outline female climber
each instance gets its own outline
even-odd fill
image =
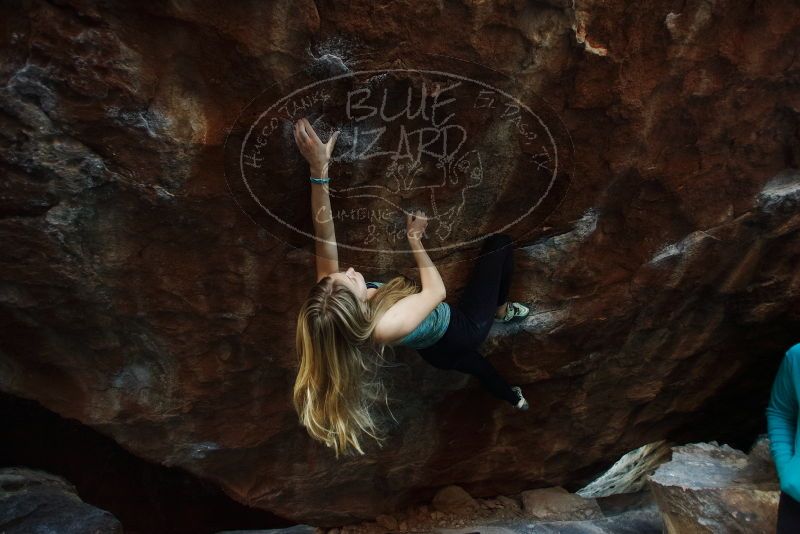
[[[293,404],[300,421],[312,438],[334,448],[337,459],[341,453],[352,454],[352,448],[365,455],[360,440],[363,431],[381,445],[385,438],[370,410],[372,402],[386,397],[382,382],[374,376],[376,360],[382,359],[385,346],[403,345],[416,349],[423,358],[437,368],[455,370],[475,376],[491,394],[521,410],[529,409],[519,386],[511,387],[477,350],[488,334],[493,321],[508,322],[528,316],[529,308],[519,302],[506,302],[512,275],[512,240],[506,234],[495,234],[487,238],[457,305],[452,306],[445,302],[446,292],[444,283],[421,242],[428,220],[421,211],[407,214],[407,238],[419,270],[422,287],[419,291],[413,281],[401,275],[385,283],[366,282],[363,275],[352,268],[340,269],[327,183],[329,163],[338,132],[323,144],[309,122],[303,117],[294,124],[294,135],[298,148],[311,167],[311,200],[316,239],[316,280],[299,312],[296,333],[299,368],[293,390]]]

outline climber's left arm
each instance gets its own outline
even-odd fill
[[[316,260],[317,282],[332,273],[339,271],[338,254],[333,217],[330,203],[328,183],[320,184],[311,182],[311,199],[312,217],[315,233]],[[311,125],[307,119],[301,118],[295,123],[294,132],[296,142],[302,154],[308,162],[311,176],[318,178],[328,178],[328,171],[331,155],[339,132],[334,132],[327,143],[322,143]]]

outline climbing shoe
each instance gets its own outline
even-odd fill
[[[529,406],[527,401],[522,394],[520,386],[514,386],[510,389],[512,389],[518,397],[519,401],[515,404],[515,408],[521,410],[528,410]]]
[[[512,321],[521,319],[525,317],[529,314],[530,309],[526,306],[518,302],[507,302],[507,309],[505,317],[501,318],[494,317],[495,322],[507,323]]]

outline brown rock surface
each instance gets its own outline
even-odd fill
[[[758,430],[769,382],[798,325],[800,196],[798,131],[800,16],[791,2],[653,2],[634,7],[624,1],[374,4],[370,2],[220,3],[65,2],[5,2],[0,9],[0,164],[4,176],[0,185],[0,388],[102,430],[135,454],[214,480],[237,500],[309,524],[325,526],[366,519],[430,497],[443,485],[459,484],[475,497],[586,482],[624,452],[668,436],[701,439]],[[371,448],[369,456],[336,462],[330,451],[308,439],[289,404],[295,369],[293,319],[313,280],[313,242],[274,238],[251,221],[232,199],[224,177],[224,140],[240,111],[265,88],[312,63],[376,68],[425,64],[424,52],[458,56],[515,77],[516,85],[543,97],[562,120],[575,149],[569,191],[546,223],[524,221],[508,232],[525,238],[517,252],[513,296],[532,305],[531,317],[519,325],[498,326],[484,348],[501,373],[522,387],[532,408],[523,414],[506,409],[465,376],[431,368],[410,351],[398,352],[405,365],[387,370],[397,425],[384,449]],[[312,228],[305,169],[286,143],[284,159],[272,161],[287,217],[307,230]],[[485,231],[508,214],[524,191],[498,167],[490,177],[496,195],[468,205],[463,220]],[[362,258],[343,250],[343,265],[370,261],[365,277],[379,280],[399,270],[412,275],[410,258],[382,254]],[[442,265],[449,300],[467,276],[464,268]],[[511,151],[518,142],[503,131],[486,132],[485,145]],[[482,122],[473,116],[469,131],[481,131]]]

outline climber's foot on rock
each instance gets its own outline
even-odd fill
[[[530,310],[528,307],[518,302],[507,302],[504,306],[505,309],[501,308],[495,316],[495,322],[507,323],[516,320],[520,320],[528,315]]]
[[[522,394],[520,386],[513,386],[512,389],[518,397],[518,401],[515,406],[516,409],[525,411],[529,409],[529,405],[527,401]]]

